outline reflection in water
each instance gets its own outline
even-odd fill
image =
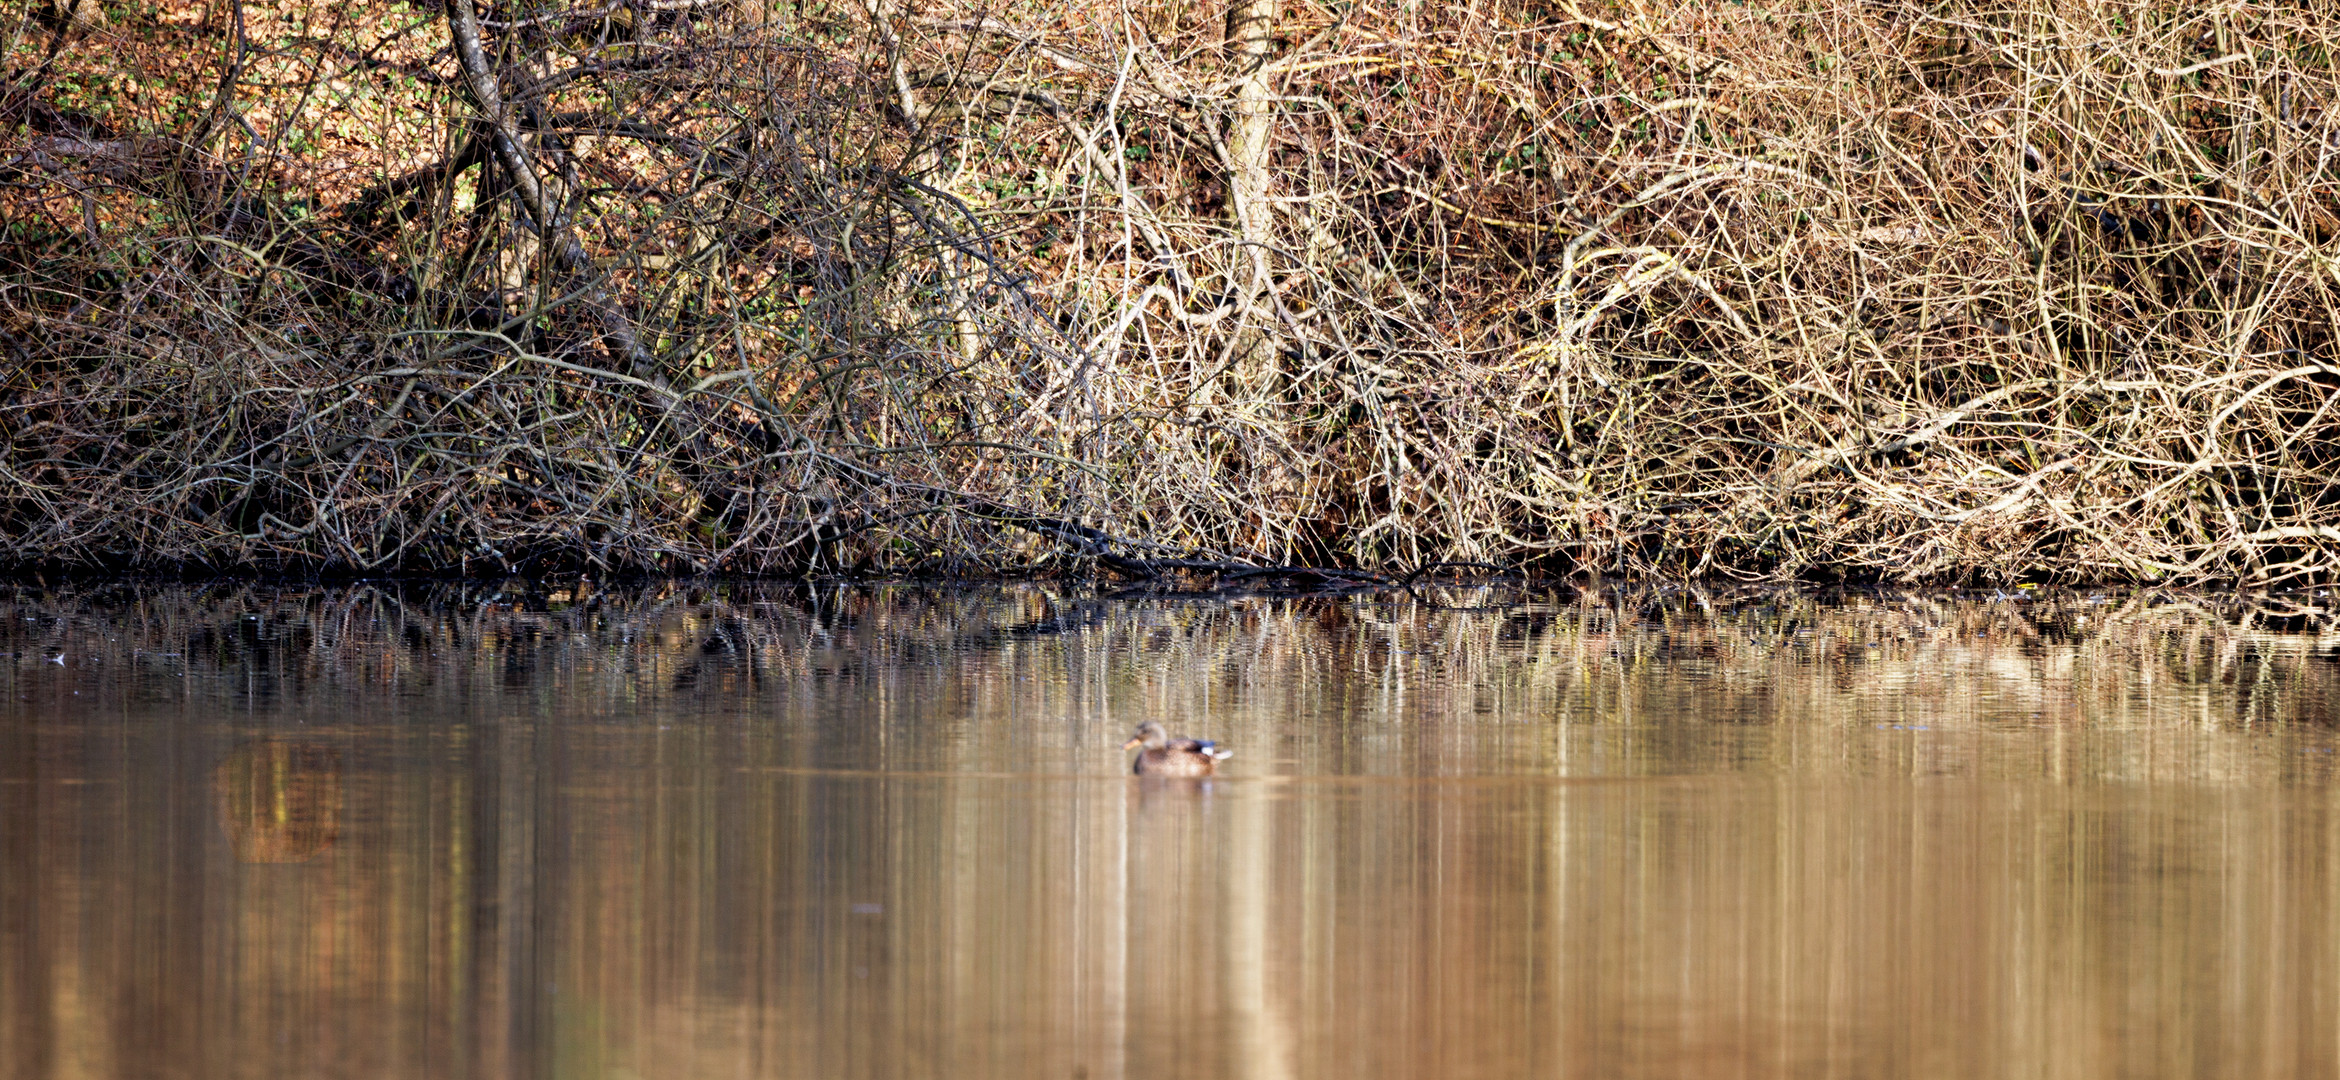
[[[266,738],[230,752],[214,772],[219,817],[239,861],[249,863],[290,863],[306,861],[333,845],[338,837],[342,793],[339,754],[333,746]]]
[[[2320,611],[2168,594],[2026,597],[1589,594],[1109,602],[1040,590],[805,590],[666,586],[640,591],[167,589],[0,596],[0,1076],[1033,1076],[2308,1076],[2340,1068],[2340,804],[2333,781],[2340,637]],[[1142,718],[1241,748],[1213,780],[1130,778],[1119,744]]]

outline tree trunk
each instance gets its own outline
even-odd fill
[[[564,275],[585,281],[583,299],[601,324],[604,344],[621,368],[636,378],[659,382],[659,371],[626,314],[593,277],[596,273],[586,252],[571,234],[558,198],[549,193],[531,159],[511,107],[502,100],[498,77],[487,56],[472,0],[447,0],[446,9],[457,65],[486,125],[491,149],[511,181],[536,232],[551,253],[553,266]]]
[[[1279,0],[1228,0],[1227,40],[1231,72],[1238,79],[1226,141],[1230,171],[1230,207],[1241,248],[1230,274],[1239,305],[1228,361],[1238,384],[1254,390],[1264,385],[1277,351],[1272,318],[1255,308],[1270,286],[1268,250],[1274,219],[1267,199],[1271,186],[1269,155],[1272,115],[1269,80],[1266,71],[1275,38]]]

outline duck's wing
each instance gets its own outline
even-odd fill
[[[1199,740],[1189,738],[1178,740],[1175,744],[1179,749],[1204,756],[1215,760],[1223,760],[1232,756],[1232,751],[1218,747],[1214,740]]]

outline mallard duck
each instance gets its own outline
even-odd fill
[[[1231,751],[1218,748],[1214,742],[1183,737],[1171,737],[1160,723],[1148,720],[1139,726],[1136,733],[1124,746],[1124,750],[1144,747],[1133,762],[1132,773],[1143,776],[1179,777],[1207,777],[1213,775],[1217,763],[1231,756]]]

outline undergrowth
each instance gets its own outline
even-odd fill
[[[356,571],[548,567],[739,572],[977,573],[1266,565],[1401,569],[1454,559],[1543,572],[1895,580],[2330,580],[2340,551],[2336,75],[2332,7],[1984,2],[1399,5],[795,4],[625,0],[599,6],[104,6],[85,0],[28,16],[7,55],[0,202],[0,522],[12,561]]]

